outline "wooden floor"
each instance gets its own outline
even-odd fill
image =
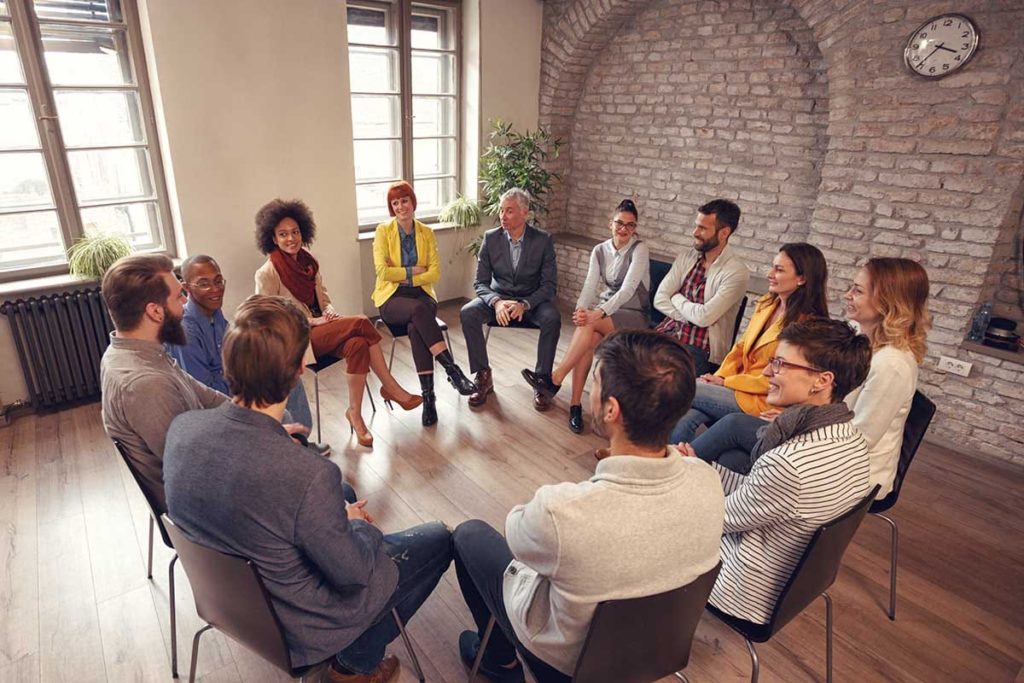
[[[147,511],[142,497],[102,430],[97,403],[54,414],[25,417],[0,432],[0,681],[157,681],[170,679],[167,564],[172,554],[162,546],[157,549],[152,582],[145,577]],[[894,515],[901,528],[898,620],[890,623],[883,611],[888,591],[888,534],[883,522],[868,517],[854,541],[832,594],[835,600],[835,680],[840,681],[1024,681],[1024,472],[926,444],[917,458]],[[453,526],[468,518],[481,518],[501,529],[508,508],[526,501],[541,484],[586,479],[593,471],[592,449],[601,443],[594,435],[575,436],[567,430],[564,396],[548,414],[536,414],[518,369],[533,365],[535,332],[512,330],[492,333],[490,344],[497,394],[480,413],[471,410],[446,383],[438,382],[440,424],[422,430],[418,412],[390,414],[382,406],[370,424],[377,440],[373,451],[356,447],[344,422],[344,376],[341,368],[325,372],[321,385],[326,439],[334,446],[334,458],[387,532],[437,518]],[[457,636],[470,623],[452,568],[409,627],[429,681],[464,681],[466,675],[455,651]],[[805,611],[770,643],[759,646],[763,682],[824,680],[823,605]],[[740,681],[749,678],[749,659],[741,639],[704,614],[686,673],[691,681]],[[277,681],[287,678],[231,640],[213,632],[204,636],[197,669],[200,680],[211,683]],[[187,678],[192,634],[200,627],[184,573],[178,567],[179,668]],[[395,374],[412,390],[416,381],[405,339],[396,353]],[[440,315],[451,323],[456,357],[466,363],[456,307],[448,305]],[[565,327],[559,354],[566,348],[571,330]],[[391,649],[405,661],[405,651],[396,643]],[[401,681],[415,680],[406,665]]]

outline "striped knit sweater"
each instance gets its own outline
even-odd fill
[[[763,625],[769,621],[778,598],[817,527],[840,516],[868,494],[870,469],[867,446],[863,436],[849,423],[824,427],[794,438],[761,456],[746,477],[713,463],[721,476],[726,497],[724,532],[721,543],[722,568],[710,597],[711,604],[730,615]]]

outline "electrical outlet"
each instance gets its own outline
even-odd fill
[[[972,363],[945,356],[940,356],[937,367],[938,371],[949,372],[964,377],[968,377],[972,368]]]

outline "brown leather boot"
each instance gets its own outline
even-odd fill
[[[490,368],[484,368],[476,373],[475,382],[477,390],[469,396],[468,402],[471,407],[479,407],[485,404],[488,395],[494,392],[494,388],[492,378],[492,372]]]
[[[326,679],[329,683],[390,683],[397,680],[400,669],[400,661],[393,655],[387,655],[380,663],[374,671],[368,674],[342,674],[334,669],[333,664],[328,667]]]

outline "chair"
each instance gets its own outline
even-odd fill
[[[181,556],[181,560],[192,587],[197,613],[208,624],[196,632],[193,641],[189,682],[194,683],[201,635],[211,628],[215,628],[248,648],[294,678],[302,678],[320,669],[320,665],[297,667],[293,666],[282,626],[256,566],[250,560],[218,551],[190,541],[165,514],[162,520]],[[425,680],[412,644],[396,611],[391,610],[420,682]]]
[[[687,680],[680,672],[688,663],[694,633],[721,566],[720,563],[687,585],[660,594],[630,599],[604,601],[597,606],[571,680],[581,683],[649,683],[674,673],[680,680]],[[495,622],[492,616],[487,626],[470,674],[469,683],[473,683]]]
[[[308,364],[304,367],[312,372],[314,379],[317,434],[317,442],[322,442],[321,433],[321,421],[318,377],[320,373],[335,364],[344,360],[333,356],[325,356],[324,358],[313,363]],[[367,380],[366,385],[366,393],[369,398],[373,413],[376,413],[376,408],[372,393]]]
[[[832,600],[827,591],[836,579],[844,553],[880,488],[877,484],[869,494],[843,515],[817,529],[779,597],[768,624],[758,624],[729,615],[709,603],[706,608],[722,622],[744,637],[752,663],[751,683],[757,683],[759,674],[759,662],[753,642],[764,643],[798,615],[819,596],[824,597],[826,608],[826,650],[827,682],[832,683],[832,645],[833,613]]]
[[[539,326],[531,322],[523,320],[510,320],[508,325],[503,327],[509,328],[528,329],[540,330]],[[489,336],[493,327],[502,327],[496,322],[486,322],[485,343],[489,340]]]
[[[150,510],[151,516],[149,522],[148,547],[147,578],[152,580],[154,525],[158,528],[165,546],[174,550],[174,546],[162,521],[162,515],[166,513],[166,504],[163,489],[157,490],[153,484],[142,477],[123,444],[118,439],[112,439],[113,443],[136,483],[142,492]],[[172,677],[178,679],[177,660],[175,586],[174,575],[174,568],[179,556],[175,554],[170,561],[168,566]]]
[[[389,371],[392,368],[396,345],[399,338],[408,336],[407,326],[395,326],[387,324],[380,316],[374,319],[374,327],[381,325],[386,327],[392,337],[392,342],[388,365]],[[444,335],[449,351],[452,347],[448,331],[448,325],[438,317],[435,318],[436,323]]]
[[[655,296],[662,281],[671,269],[672,263],[651,258],[650,263],[650,278],[651,284],[650,293],[650,312],[651,328],[656,327],[666,316],[654,307],[654,302]]]
[[[919,391],[915,391],[911,407],[905,424],[901,449],[892,491],[883,499],[874,501],[870,508],[869,513],[883,520],[889,525],[891,532],[890,602],[887,614],[890,620],[895,620],[896,608],[896,592],[898,549],[898,528],[894,520],[883,514],[896,504],[906,474],[935,413],[936,409],[934,403]]]
[[[735,344],[740,330],[743,318],[748,301],[748,297],[744,295],[740,302],[735,321],[732,339],[732,344]]]

